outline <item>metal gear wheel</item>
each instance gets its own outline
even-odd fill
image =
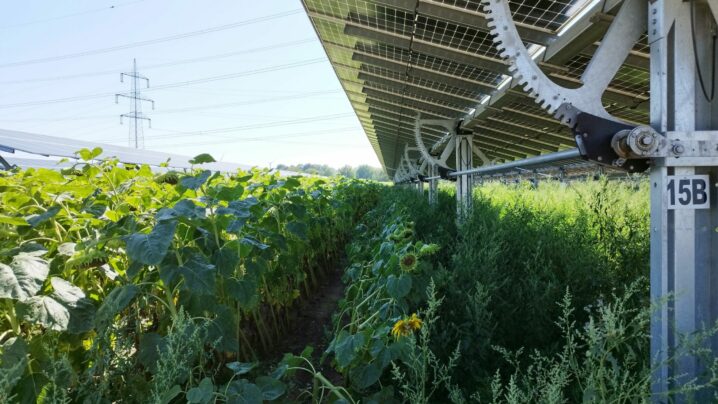
[[[575,89],[564,88],[550,80],[540,69],[529,53],[520,37],[513,21],[511,11],[507,0],[482,0],[494,41],[501,56],[510,62],[509,70],[518,84],[533,97],[540,105],[563,123],[571,127],[575,125],[577,115],[583,111],[607,119],[619,121],[606,111],[601,101],[602,95],[636,42],[645,31],[647,7],[646,0],[625,0],[594,56],[581,77],[582,86]]]

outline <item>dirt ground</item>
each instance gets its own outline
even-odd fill
[[[312,361],[314,366],[333,383],[341,385],[343,381],[341,375],[334,370],[328,362],[320,364],[319,361],[329,342],[333,314],[337,308],[339,300],[343,297],[344,285],[340,279],[343,272],[343,262],[332,271],[328,272],[320,282],[316,291],[307,299],[297,307],[294,315],[292,315],[293,323],[289,331],[272,350],[276,356],[276,361],[280,360],[284,353],[300,354],[307,345],[314,348]],[[310,378],[299,374],[299,382],[309,382]]]

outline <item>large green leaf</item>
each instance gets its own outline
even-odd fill
[[[177,225],[177,221],[163,221],[156,224],[152,231],[148,234],[140,233],[136,233],[128,236],[126,240],[128,256],[133,260],[148,265],[158,265],[165,256],[171,244],[175,231]]]
[[[247,218],[252,215],[250,209],[254,206],[258,204],[259,202],[253,195],[243,200],[237,200],[229,202],[227,207],[222,207],[217,210],[217,214],[229,215],[233,215],[239,218]]]
[[[364,344],[364,335],[360,333],[359,334],[351,335],[344,332],[337,337],[337,340],[334,346],[334,351],[336,356],[337,364],[343,368],[349,365],[355,357],[357,352],[359,351]]]
[[[209,179],[212,174],[212,172],[208,170],[205,170],[200,173],[194,176],[189,176],[183,177],[180,181],[180,185],[184,188],[194,190],[198,189]]]
[[[8,298],[22,300],[32,297],[40,290],[49,272],[49,265],[46,261],[35,254],[24,253],[20,253],[14,256],[10,266],[0,263],[0,298]]]
[[[115,315],[126,308],[139,291],[138,287],[133,284],[129,284],[115,288],[111,291],[97,311],[95,322],[97,328],[102,329],[111,323]]]
[[[21,217],[7,216],[9,215],[0,214],[0,223],[13,225],[16,226],[20,226],[27,225],[29,224],[25,218]]]
[[[271,401],[275,400],[282,396],[286,392],[286,388],[285,384],[274,378],[267,376],[260,376],[255,380],[255,384],[258,386],[262,393],[264,400]]]
[[[207,330],[207,341],[219,341],[216,349],[222,352],[230,352],[235,353],[239,351],[239,342],[237,339],[237,323],[236,308],[231,308],[222,304],[218,304],[212,310],[215,317],[210,324]]]
[[[191,404],[206,404],[212,399],[214,388],[211,378],[206,377],[200,381],[199,385],[188,390],[187,395],[186,393],[187,402]]]
[[[28,349],[27,343],[20,337],[13,337],[4,342],[1,346],[0,351],[0,371],[3,375],[5,385],[4,387],[9,390],[15,385],[24,373],[27,361]]]
[[[235,243],[227,243],[218,250],[212,255],[212,261],[220,274],[225,277],[234,275],[239,264],[239,257]]]
[[[232,404],[261,404],[263,401],[263,396],[261,390],[254,384],[250,383],[246,380],[242,379],[243,380],[235,380],[228,385],[226,391],[227,399],[227,403]]]
[[[188,199],[184,199],[179,201],[174,205],[173,209],[179,216],[184,217],[190,219],[201,219],[205,218],[205,207],[196,206],[194,202]]]
[[[225,185],[221,185],[216,188],[216,194],[214,195],[216,199],[224,201],[234,201],[238,199],[243,195],[244,191],[244,187],[239,184],[230,187]]]
[[[16,307],[16,311],[19,317],[25,321],[38,324],[44,327],[52,330],[61,331],[67,330],[70,320],[70,314],[67,308],[59,302],[49,296],[35,296],[25,300],[17,302]]]
[[[381,375],[381,370],[373,363],[358,366],[351,371],[351,379],[354,385],[361,390],[365,389],[376,383]]]
[[[49,280],[54,290],[52,296],[57,301],[63,305],[68,311],[70,315],[70,320],[66,331],[72,333],[79,333],[86,332],[92,329],[94,324],[95,307],[91,300],[87,299],[84,293],[81,289],[62,279],[57,277],[53,277]]]
[[[53,288],[53,298],[66,305],[75,305],[80,299],[85,298],[85,294],[80,288],[61,278],[57,277],[51,277],[50,282]]]
[[[296,221],[286,223],[286,229],[292,234],[301,239],[306,239],[307,235],[307,225],[304,223]]]
[[[403,298],[405,296],[410,292],[412,284],[412,278],[408,275],[404,274],[398,277],[390,275],[387,280],[387,291],[392,298],[397,299]]]
[[[51,207],[41,214],[33,215],[27,217],[26,220],[32,228],[34,228],[43,223],[49,220],[58,214],[62,207],[56,205]]]
[[[242,309],[247,310],[251,310],[259,303],[258,285],[256,279],[250,276],[246,276],[242,279],[230,278],[225,279],[225,288],[228,294],[236,300]]]
[[[157,363],[161,355],[165,353],[167,349],[167,342],[163,336],[153,332],[149,332],[141,335],[139,343],[138,358],[139,362],[147,369],[151,372],[154,373],[156,369]]]
[[[93,160],[95,158],[101,155],[103,151],[103,149],[99,147],[95,147],[92,151],[86,148],[84,148],[76,152],[77,156],[78,154],[82,160],[87,161]]]
[[[202,164],[216,162],[216,161],[210,154],[204,153],[200,154],[189,160],[190,164]]]
[[[160,399],[161,404],[168,404],[172,402],[175,397],[179,395],[182,391],[182,388],[178,385],[175,384],[168,390],[162,393],[162,395]]]
[[[235,375],[239,376],[245,374],[249,372],[257,366],[257,362],[233,362],[226,364],[226,367],[233,371]]]
[[[243,237],[240,241],[241,244],[245,246],[249,246],[259,248],[257,249],[263,250],[267,249],[269,246],[263,243],[262,243],[251,237]],[[247,254],[242,254],[245,255]]]
[[[179,268],[179,273],[185,278],[182,288],[196,294],[205,295],[214,293],[216,272],[214,266],[208,262],[202,255],[195,253],[190,256],[188,260],[183,263]]]

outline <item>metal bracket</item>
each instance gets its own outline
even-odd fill
[[[668,132],[665,137],[666,138],[665,147],[661,149],[659,155],[652,157],[665,157],[658,162],[664,166],[670,166],[677,167],[686,166],[690,167],[697,166],[718,166],[718,131],[705,131],[683,132],[675,131],[677,132]]]
[[[584,159],[596,162],[596,163],[621,169],[631,172],[642,172],[648,169],[650,164],[648,160],[642,159],[627,158],[618,154],[612,145],[613,137],[620,132],[633,130],[636,127],[630,125],[618,122],[583,112],[576,115],[576,125],[573,129],[576,143],[581,155]]]
[[[444,168],[449,169],[447,162],[448,158],[453,150],[455,142],[454,136],[456,133],[457,126],[461,122],[456,120],[421,119],[421,114],[418,114],[415,124],[415,139],[417,147],[423,158],[430,163]],[[431,153],[435,150],[429,150],[424,143],[421,134],[421,128],[428,125],[440,126],[446,129],[449,133],[449,138],[443,153],[437,158]],[[442,143],[443,139],[436,143]]]
[[[0,156],[0,165],[2,165],[3,166],[5,170],[11,170],[17,167],[16,165],[11,164],[2,156]]]

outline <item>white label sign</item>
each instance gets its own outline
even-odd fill
[[[710,180],[708,175],[691,175],[679,176],[668,176],[667,179],[666,197],[668,209],[710,209]]]

